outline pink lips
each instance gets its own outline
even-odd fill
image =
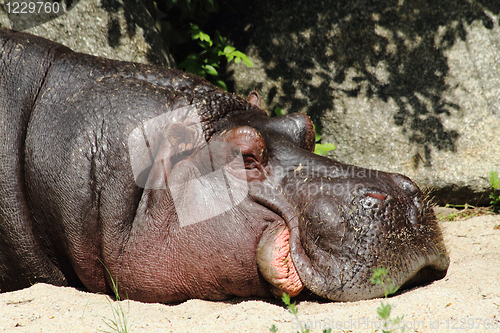
[[[283,293],[287,293],[292,297],[298,295],[304,287],[301,281],[290,254],[290,246],[289,242],[290,234],[288,228],[283,226],[276,229],[264,238],[259,245],[257,260],[260,270],[266,280],[272,284],[271,291],[276,295],[281,297]]]

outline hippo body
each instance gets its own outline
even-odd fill
[[[83,287],[91,291],[111,293],[111,277],[118,285],[120,294],[131,299],[148,302],[169,302],[197,298],[220,300],[233,296],[264,297],[285,293],[345,301],[383,296],[383,289],[368,282],[374,267],[390,267],[390,277],[394,284],[408,286],[441,278],[446,275],[449,259],[432,208],[416,185],[404,176],[350,166],[313,154],[315,133],[310,119],[300,113],[270,119],[260,107],[259,94],[251,93],[247,100],[220,90],[199,77],[171,69],[105,59],[74,52],[59,44],[27,34],[0,29],[1,48],[0,81],[0,292],[25,288],[36,282]]]

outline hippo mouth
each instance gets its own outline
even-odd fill
[[[304,269],[311,269],[311,267],[305,268],[304,260],[309,261],[301,246],[298,234],[298,216],[284,197],[282,193],[274,189],[266,188],[265,189],[259,188],[258,193],[270,191],[274,194],[270,196],[251,195],[252,199],[278,215],[280,219],[268,227],[264,232],[257,247],[256,259],[259,270],[262,275],[271,285],[270,289],[272,293],[280,297],[285,293],[292,297],[296,296],[306,287],[301,278],[297,267],[297,263]]]
[[[300,278],[297,270],[291,256],[289,243],[290,233],[288,229],[284,224],[285,223],[272,226],[266,231],[261,239],[257,248],[257,264],[262,275],[271,285],[271,291],[276,295],[281,297],[285,292],[292,297],[296,296],[303,290],[304,286]]]

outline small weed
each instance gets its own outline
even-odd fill
[[[129,331],[127,324],[127,317],[122,307],[121,298],[118,291],[118,285],[116,281],[112,278],[111,274],[106,266],[104,266],[109,276],[111,281],[112,287],[115,297],[117,303],[113,304],[108,297],[108,301],[112,309],[113,319],[103,318],[104,323],[108,326],[111,331],[102,331],[105,332],[128,333]]]
[[[330,143],[320,143],[321,141],[321,136],[318,132],[316,126],[314,126],[315,132],[316,132],[315,143],[316,141],[314,153],[320,155],[328,155],[328,152],[335,149],[337,147],[336,146]]]
[[[497,172],[493,171],[490,171],[490,182],[493,188],[493,191],[489,196],[491,200],[490,203],[492,207],[493,212],[498,213],[500,213],[500,195],[500,191],[496,191],[500,188],[500,180]]]
[[[294,316],[299,326],[300,332],[297,333],[308,333],[311,331],[310,330],[307,326],[302,324],[298,317],[298,310],[296,307],[296,303],[294,302],[292,303],[288,294],[284,293],[281,299],[285,304],[286,305],[289,312],[290,313]],[[273,324],[269,329],[270,331],[274,333],[278,331],[278,328]],[[330,329],[325,329],[324,328],[323,333],[330,333],[333,331]]]
[[[224,81],[220,80],[218,71],[221,61],[225,56],[227,62],[233,61],[237,64],[242,62],[249,67],[254,67],[253,63],[245,54],[228,44],[227,38],[221,36],[217,30],[215,33],[215,38],[212,39],[209,35],[203,32],[196,24],[190,23],[190,32],[192,40],[197,41],[202,50],[200,53],[192,53],[187,56],[186,60],[179,64],[179,68],[184,69],[189,72],[208,79],[214,84],[227,91],[227,87]]]
[[[462,210],[456,211],[446,215],[437,215],[439,220],[444,220],[452,222],[459,220],[463,220],[474,217],[485,215],[489,215],[493,214],[491,207],[476,207],[468,204],[462,205],[453,205],[447,204],[444,208],[463,208]]]
[[[370,281],[374,284],[382,285],[384,292],[385,298],[394,293],[399,289],[391,282],[390,278],[386,277],[390,270],[384,267],[380,267],[373,270],[373,274]],[[388,303],[381,302],[380,306],[377,308],[377,312],[379,319],[383,320],[383,325],[384,329],[382,329],[382,333],[390,333],[395,331],[388,326],[396,326],[402,321],[404,316],[399,316],[394,319],[390,317],[390,313],[393,307]],[[404,332],[404,328],[402,328],[400,332]],[[391,323],[391,325],[388,324]]]
[[[289,312],[290,313],[294,316],[297,321],[299,325],[300,332],[302,333],[306,333],[310,332],[310,330],[306,325],[304,328],[298,317],[298,309],[296,308],[296,304],[294,301],[292,304],[288,294],[284,293],[283,297],[282,295],[282,300],[285,304],[286,305]]]
[[[479,214],[479,210],[475,207],[471,205],[467,204],[463,205],[455,205],[447,204],[446,203],[445,208],[462,208],[462,210],[456,211],[440,218],[451,222],[460,219],[465,219],[473,217]]]
[[[269,328],[270,332],[276,333],[278,330],[278,329],[274,324]]]
[[[447,219],[445,220],[452,222],[450,221],[455,221],[457,217],[458,213],[456,212],[452,213],[451,213],[448,215],[441,218],[443,219]]]

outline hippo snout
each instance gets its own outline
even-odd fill
[[[336,177],[328,176],[312,177],[296,175],[296,180],[309,190],[321,186],[321,191],[315,190],[312,195],[286,193],[290,201],[299,202],[297,222],[296,246],[291,248],[291,256],[304,286],[319,296],[338,301],[351,301],[383,296],[384,292],[381,286],[374,285],[369,281],[376,267],[385,267],[389,269],[389,277],[396,286],[404,288],[442,278],[446,275],[449,259],[431,204],[427,201],[417,185],[408,178],[402,175],[379,172],[372,177]],[[289,242],[293,242],[294,234],[292,229]]]

